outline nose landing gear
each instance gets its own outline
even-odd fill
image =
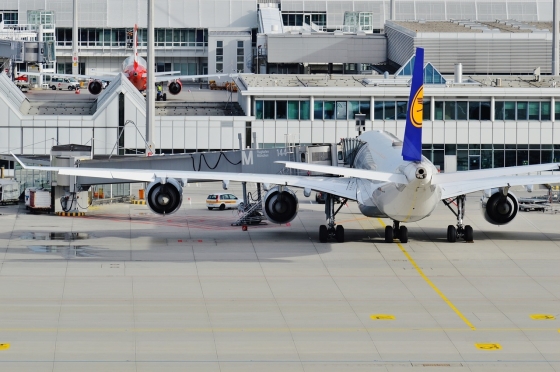
[[[408,230],[406,226],[400,226],[400,221],[393,221],[393,226],[385,226],[385,243],[392,243],[394,239],[399,239],[401,243],[408,243]]]
[[[327,219],[327,225],[321,225],[319,229],[319,241],[322,243],[326,243],[329,238],[334,239],[339,243],[343,243],[345,239],[344,234],[344,229],[342,225],[336,225],[335,220],[335,216],[346,203],[348,199],[344,199],[341,203],[339,207],[336,211],[334,210],[335,196],[327,193],[325,200],[325,212]]]
[[[457,219],[457,227],[449,225],[447,229],[447,241],[453,243],[462,238],[467,242],[473,242],[474,238],[473,235],[473,230],[472,226],[463,224],[463,220],[465,213],[465,209],[466,195],[460,195],[455,198],[450,200],[443,200],[444,204],[456,215]],[[457,213],[451,206],[454,202],[457,207]]]

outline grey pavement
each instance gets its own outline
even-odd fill
[[[522,211],[511,224],[499,227],[485,223],[479,210],[478,196],[468,197],[466,220],[475,228],[475,243],[448,243],[445,238],[447,224],[454,224],[455,217],[442,204],[428,219],[408,225],[410,242],[402,245],[384,243],[382,221],[361,216],[354,202],[343,208],[336,220],[345,227],[347,243],[318,243],[318,226],[324,222],[323,206],[300,195],[300,215],[289,225],[250,226],[247,232],[230,225],[237,217],[237,211],[208,211],[203,203],[207,193],[221,191],[221,182],[186,186],[183,208],[171,216],[154,216],[145,205],[115,204],[92,208],[84,218],[29,214],[20,206],[0,207],[0,345],[0,370],[5,371],[321,371],[560,371],[560,214]],[[232,185],[232,192],[240,195],[240,186]]]

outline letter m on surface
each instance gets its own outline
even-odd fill
[[[242,165],[253,165],[253,151],[243,151],[241,152],[242,158]]]

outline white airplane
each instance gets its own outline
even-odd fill
[[[147,86],[147,64],[146,60],[138,55],[138,36],[137,34],[138,28],[136,24],[133,33],[133,54],[125,59],[122,64],[122,72],[136,88],[141,92],[146,90]],[[168,90],[172,95],[176,95],[180,93],[182,89],[182,84],[181,80],[193,80],[201,78],[215,77],[219,79],[222,78],[231,78],[239,74],[222,74],[200,75],[175,75],[178,71],[171,71],[169,72],[156,72],[155,83],[167,83]],[[100,94],[103,89],[103,81],[112,81],[120,73],[108,74],[103,76],[66,74],[40,73],[30,72],[25,74],[34,76],[43,75],[49,75],[63,77],[71,77],[79,79],[90,79],[88,86],[88,90],[91,94],[96,95]],[[167,97],[165,93],[161,98],[166,101]]]
[[[182,188],[189,179],[200,180],[222,180],[226,184],[231,181],[263,183],[276,186],[269,188],[263,200],[263,211],[266,218],[273,223],[283,224],[292,221],[298,213],[298,200],[296,194],[287,186],[303,188],[306,196],[313,190],[327,193],[325,208],[327,224],[319,227],[319,240],[326,243],[330,237],[340,242],[344,242],[344,227],[335,224],[335,217],[339,210],[335,211],[334,196],[357,201],[361,213],[369,217],[390,218],[394,224],[385,228],[385,242],[393,242],[395,238],[406,244],[408,240],[408,230],[402,223],[419,221],[429,216],[441,200],[449,207],[456,202],[457,225],[448,225],[447,240],[454,243],[458,238],[473,241],[473,228],[464,224],[466,194],[478,191],[485,190],[481,204],[486,220],[496,226],[510,223],[518,213],[518,200],[509,190],[511,186],[556,183],[560,182],[560,175],[517,175],[560,169],[556,163],[448,173],[439,173],[434,165],[421,154],[423,91],[423,49],[417,48],[406,122],[404,141],[387,132],[366,132],[359,137],[363,144],[356,155],[353,168],[285,162],[286,167],[341,176],[337,177],[314,177],[282,175],[184,171],[56,167],[27,167],[13,155],[23,168],[52,171],[67,175],[120,179],[149,183],[146,192],[148,206],[157,214],[169,214],[175,212],[182,204]]]

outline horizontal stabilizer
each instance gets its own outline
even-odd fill
[[[408,182],[406,178],[403,174],[380,172],[370,170],[362,169],[340,167],[334,166],[320,165],[305,163],[291,162],[277,161],[276,163],[286,164],[284,165],[289,168],[336,175],[348,177],[354,177],[367,179],[375,181],[392,182],[402,184],[407,184]]]

